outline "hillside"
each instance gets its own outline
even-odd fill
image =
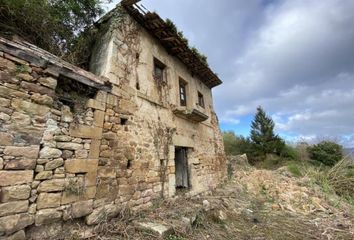
[[[147,211],[134,214],[122,211],[120,217],[109,222],[104,222],[94,229],[86,229],[86,239],[166,239],[170,240],[199,239],[251,239],[255,240],[276,239],[282,240],[303,239],[353,239],[354,233],[354,222],[352,206],[343,201],[337,196],[326,193],[308,177],[297,178],[292,176],[285,167],[273,171],[256,169],[247,165],[237,164],[232,179],[209,194],[190,198],[184,196],[168,201],[156,202],[152,208]],[[80,226],[81,238],[85,228]]]

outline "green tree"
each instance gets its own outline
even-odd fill
[[[334,142],[328,141],[323,141],[313,146],[308,148],[309,153],[311,159],[318,161],[328,166],[333,166],[339,161],[343,158],[343,147],[340,145]]]
[[[258,107],[254,119],[251,124],[251,130],[250,137],[255,149],[255,154],[262,157],[268,154],[277,154],[279,155],[282,151],[285,145],[284,141],[280,137],[274,133],[274,129],[275,125],[273,121],[265,112],[262,107]]]
[[[253,147],[251,142],[250,139],[242,136],[238,136],[232,131],[225,131],[227,132],[223,132],[223,136],[225,152],[228,155],[235,155],[244,154],[246,153],[247,155],[252,153],[253,151]]]
[[[101,6],[102,2],[98,0],[12,0],[0,0],[0,34],[3,36],[9,36],[16,35],[25,40],[34,44],[59,56],[63,56],[67,55],[75,48],[75,44],[81,32],[87,27],[93,24],[96,19],[104,12]]]

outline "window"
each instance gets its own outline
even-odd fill
[[[184,80],[180,79],[179,84],[180,101],[180,105],[182,106],[186,106],[187,104],[186,87],[187,83]]]
[[[203,95],[199,92],[198,93],[198,105],[203,108],[205,108],[204,99]]]
[[[165,77],[165,70],[166,66],[160,61],[158,59],[154,58],[154,74],[153,72],[155,80],[162,82],[166,79],[164,79]]]

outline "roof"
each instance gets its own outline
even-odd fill
[[[13,56],[30,63],[30,65],[46,69],[45,72],[52,75],[59,76],[63,76],[77,81],[94,88],[110,92],[112,87],[108,79],[103,77],[97,76],[90,72],[84,70],[67,62],[52,54],[36,46],[25,41],[19,40],[15,40],[11,41],[4,38],[0,37],[0,51]]]
[[[123,0],[121,3],[128,13],[131,16],[152,35],[161,43],[168,53],[177,57],[180,61],[186,65],[188,69],[192,72],[192,75],[197,75],[203,83],[205,83],[210,89],[223,83],[219,78],[209,67],[209,66],[199,59],[198,57],[181,38],[157,13],[153,12],[146,12],[137,5],[135,4],[141,0]]]

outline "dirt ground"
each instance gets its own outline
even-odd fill
[[[341,239],[354,239],[354,229],[353,206],[346,203],[336,196],[331,196],[325,193],[309,179],[305,177],[301,178],[292,177],[290,173],[284,168],[272,171],[256,169],[246,165],[237,165],[232,178],[217,189],[207,195],[192,197],[180,196],[173,200],[155,202],[152,208],[142,212],[133,214],[125,211],[116,219],[101,224],[89,232],[87,239],[157,239],[178,240],[188,239],[195,240],[209,239],[214,240],[223,239],[260,240],[277,239],[281,240],[310,239],[324,239],[328,240]],[[135,221],[160,223],[171,227],[171,231],[163,237],[153,232],[136,228]]]

